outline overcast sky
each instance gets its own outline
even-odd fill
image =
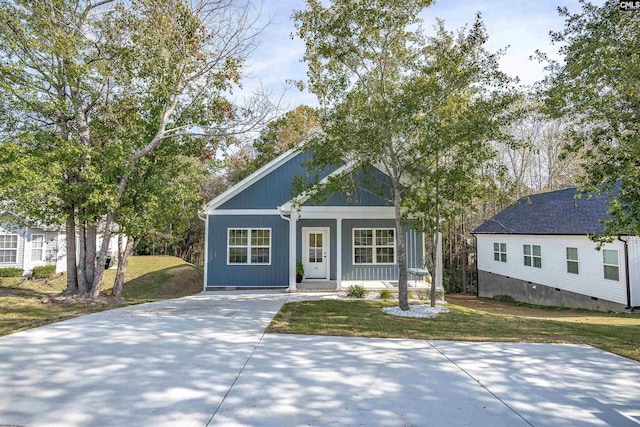
[[[553,54],[557,48],[551,45],[549,31],[562,29],[564,20],[557,13],[557,6],[565,6],[574,12],[581,10],[578,0],[532,0],[528,1],[510,0],[439,0],[421,14],[424,29],[431,30],[436,18],[443,18],[447,30],[455,30],[473,21],[475,13],[480,11],[489,35],[488,50],[493,51],[508,47],[507,54],[501,59],[501,69],[509,74],[520,78],[522,84],[532,84],[543,77],[543,65],[529,59],[536,49]],[[306,80],[306,64],[301,62],[304,52],[304,43],[298,38],[291,38],[294,28],[291,16],[293,11],[304,8],[304,0],[264,0],[262,14],[264,19],[271,18],[272,22],[260,37],[260,45],[248,61],[242,90],[235,93],[241,96],[261,86],[270,91],[275,98],[282,94],[287,79]],[[301,92],[291,87],[284,96],[283,102],[287,109],[303,104],[317,106],[316,97],[308,92]],[[604,2],[596,0],[598,4]]]

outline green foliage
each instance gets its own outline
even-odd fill
[[[462,287],[461,274],[460,269],[450,266],[446,266],[443,271],[443,287],[446,293],[458,293],[462,292]]]
[[[4,136],[0,144],[0,196],[19,217],[32,218],[43,224],[60,225],[68,220],[91,226],[107,217],[106,228],[109,233],[114,217],[133,237],[150,228],[161,234],[169,229],[175,234],[185,231],[186,211],[193,217],[199,189],[193,177],[203,170],[196,163],[215,157],[215,149],[230,137],[242,132],[239,122],[250,128],[267,114],[254,108],[239,109],[224,97],[232,85],[239,82],[244,59],[258,29],[253,27],[251,7],[205,0],[197,4],[183,0],[118,2],[97,2],[62,0],[53,2],[3,2],[0,14],[0,130]],[[79,290],[75,270],[69,272],[69,292]],[[100,273],[93,281],[92,295],[97,296],[100,284]],[[89,268],[82,259],[78,270],[86,273]],[[201,12],[215,6],[215,14]],[[72,245],[76,238],[67,238],[67,245]]]
[[[640,193],[638,185],[640,175],[637,160],[640,155],[640,122],[638,118],[638,107],[640,103],[640,92],[638,88],[638,71],[640,67],[640,21],[636,12],[619,10],[619,2],[610,0],[599,6],[584,2],[580,13],[570,14],[566,8],[560,9],[561,16],[565,18],[565,29],[551,34],[553,41],[561,45],[562,62],[550,61],[544,54],[540,54],[541,58],[548,61],[549,76],[544,82],[543,89],[549,114],[558,117],[566,117],[573,125],[569,135],[571,140],[566,156],[581,156],[584,169],[582,180],[583,190],[591,192],[605,191],[619,198],[612,198],[610,205],[611,220],[605,222],[605,238],[623,234],[640,235]]]
[[[39,266],[33,267],[31,275],[33,279],[39,279],[50,278],[54,276],[56,272],[56,265],[45,265],[43,266]]]
[[[380,299],[391,299],[393,296],[390,290],[386,289],[383,289],[379,291],[379,295],[378,295]]]
[[[349,297],[358,298],[365,298],[367,294],[366,290],[363,286],[359,285],[350,285],[347,290],[345,294]]]
[[[505,112],[515,97],[510,79],[498,70],[499,55],[486,52],[487,35],[479,16],[471,27],[455,34],[446,31],[442,22],[438,22],[435,36],[429,38],[421,31],[418,14],[432,2],[428,0],[353,2],[349,0],[333,0],[326,8],[319,0],[307,0],[307,10],[294,12],[298,35],[305,41],[310,91],[317,95],[323,109],[323,128],[326,133],[311,141],[315,155],[310,165],[318,170],[335,163],[337,159],[349,159],[358,171],[373,163],[391,177],[390,201],[396,209],[396,227],[401,227],[403,214],[415,216],[423,229],[434,230],[442,218],[461,210],[480,187],[483,168],[493,155],[489,142],[503,137],[500,129],[510,118]],[[402,308],[407,309],[406,253],[403,233],[397,235],[399,276],[399,301]],[[341,175],[325,184],[313,183],[309,189],[317,194],[334,191],[351,183]]]
[[[300,260],[296,260],[296,274],[304,276],[304,266],[303,264]]]
[[[0,277],[21,277],[23,274],[23,270],[19,268],[0,268]]]
[[[243,146],[228,159],[226,175],[228,183],[232,185],[240,181],[281,154],[291,149],[320,129],[320,119],[318,111],[311,107],[301,105],[275,120],[271,121],[253,142],[252,146]]]

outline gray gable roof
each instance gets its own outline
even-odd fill
[[[476,228],[472,233],[479,234],[523,234],[582,235],[602,233],[604,228],[602,221],[609,218],[608,209],[609,196],[606,192],[596,196],[583,195],[578,200],[574,197],[581,193],[575,188],[537,194],[521,198],[518,202],[506,208]]]

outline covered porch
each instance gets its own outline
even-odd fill
[[[341,291],[354,284],[359,284],[370,290],[397,289],[398,272],[396,246],[395,215],[393,207],[385,206],[303,206],[296,208],[283,205],[280,209],[281,217],[289,222],[289,291]],[[425,258],[424,249],[424,234],[415,230],[407,224],[402,231],[405,236],[408,267],[422,267]],[[375,258],[370,262],[363,262],[357,258],[359,248],[355,248],[358,232],[364,229],[379,230],[387,230],[385,236],[379,235],[369,236],[369,241],[376,241],[369,250],[369,256]],[[431,286],[421,278],[409,275],[409,287],[417,289]],[[304,267],[304,277],[301,283],[296,283],[296,269],[298,262]],[[374,248],[384,238],[393,238],[393,244],[389,243],[380,251]],[[378,259],[382,253],[388,256],[385,260]]]

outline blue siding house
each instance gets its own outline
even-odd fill
[[[352,193],[336,193],[329,195],[322,204],[314,205],[306,195],[292,195],[292,184],[296,176],[308,177],[303,163],[311,157],[310,152],[294,149],[283,154],[218,196],[206,205],[205,290],[233,287],[285,288],[292,291],[304,286],[339,290],[352,284],[387,287],[398,283],[398,269],[396,247],[396,232],[393,207],[372,188],[388,182],[388,177],[373,167],[366,173],[352,171],[349,164],[324,170],[316,179],[324,179],[331,175],[352,173],[361,185]],[[424,235],[407,224],[402,231],[405,235],[409,268],[422,266],[424,262]],[[296,284],[296,261],[302,262],[305,272],[302,285]]]

